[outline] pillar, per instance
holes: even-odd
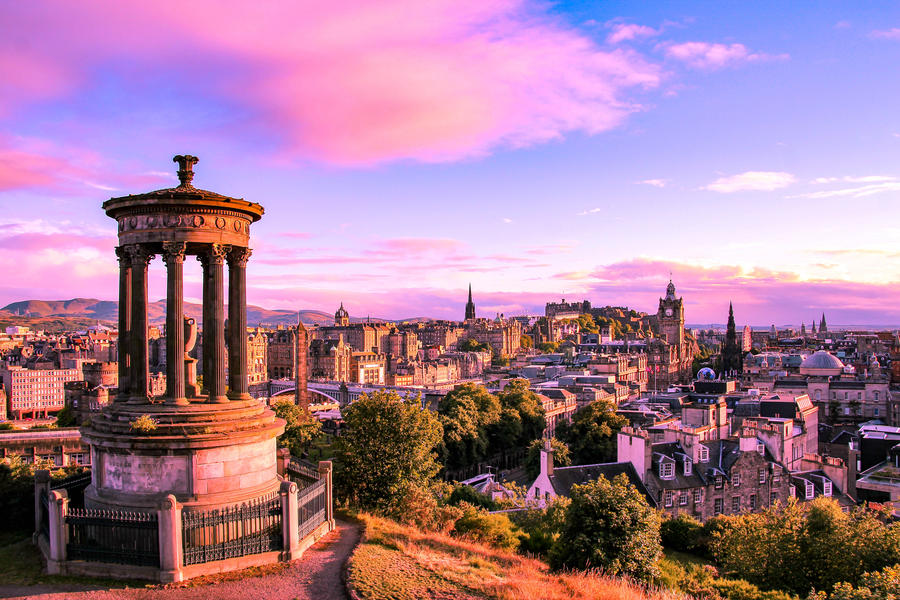
[[[47,560],[47,574],[61,574],[66,558],[66,526],[65,522],[68,508],[68,499],[66,490],[55,490],[50,492],[49,513],[49,545],[50,555]]]
[[[326,519],[329,524],[329,532],[335,528],[333,501],[333,474],[332,461],[319,461],[318,466],[318,470],[320,475],[320,479],[326,479],[326,498],[325,502],[326,514]]]
[[[228,309],[229,333],[229,399],[236,400],[249,400],[247,369],[247,359],[246,280],[246,268],[251,252],[250,248],[234,246],[227,256],[229,268],[229,305]]]
[[[186,246],[185,242],[163,242],[163,257],[167,270],[166,338],[166,363],[167,385],[166,404],[189,405],[185,395],[185,365],[183,360],[185,349],[183,281],[183,268]]]
[[[129,254],[124,246],[120,246],[115,249],[119,264],[118,332],[117,348],[118,374],[118,389],[116,401],[124,401],[128,399],[130,394],[130,380],[129,376],[131,364],[130,353],[131,306],[132,270]]]
[[[159,580],[164,583],[183,581],[182,564],[182,509],[174,495],[168,494],[161,502],[157,510],[158,526],[158,544],[160,565]]]
[[[148,285],[148,266],[154,256],[150,250],[141,244],[135,244],[128,246],[132,269],[132,276],[131,313],[132,325],[129,335],[131,354],[131,361],[128,378],[130,385],[130,401],[134,403],[145,403],[149,401],[148,317],[147,313],[148,307],[147,293]]]
[[[204,290],[203,356],[204,364],[204,386],[207,391],[209,402],[218,403],[227,403],[225,371],[225,319],[224,296],[224,277],[223,268],[227,247],[220,244],[211,244],[205,253],[198,256],[203,268]]]
[[[298,485],[290,481],[282,481],[280,488],[280,493],[282,504],[283,555],[281,560],[290,561],[299,558],[302,553],[300,549],[299,528]]]

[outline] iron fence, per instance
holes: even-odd
[[[282,517],[282,503],[279,495],[275,494],[235,506],[200,512],[182,512],[183,565],[197,564],[278,550],[283,550]]]
[[[308,462],[296,457],[291,456],[286,474],[290,480],[298,484],[299,487],[304,488],[319,480],[320,476],[317,465]]]
[[[40,516],[40,531],[47,539],[49,544],[50,531],[49,526],[49,496],[46,489],[42,488],[40,491],[40,500],[39,504]]]
[[[84,491],[91,483],[92,479],[91,472],[87,472],[60,481],[51,486],[51,490],[65,489],[69,500],[69,507],[83,508],[84,504]]]
[[[317,527],[326,520],[327,479],[320,479],[315,483],[299,491],[298,495],[299,527],[299,537],[301,540],[308,535]]]
[[[67,554],[69,559],[143,566],[159,567],[159,547],[157,514],[151,513],[71,508],[66,516],[66,525],[68,532]]]

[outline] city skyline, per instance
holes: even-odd
[[[397,3],[353,4],[217,12],[205,4],[122,7],[105,1],[71,5],[44,1],[4,7],[0,115],[0,190],[4,210],[0,222],[0,306],[24,299],[113,298],[116,290],[115,238],[99,206],[106,198],[176,185],[172,154],[198,154],[195,185],[264,204],[268,212],[252,239],[254,269],[247,301],[268,308],[335,309],[342,300],[355,316],[461,318],[470,281],[479,315],[535,313],[559,296],[653,312],[671,272],[690,323],[724,323],[730,299],[740,323],[807,323],[825,312],[830,324],[900,324],[893,300],[900,291],[900,269],[895,265],[899,187],[900,119],[893,107],[900,81],[890,76],[900,55],[900,8],[884,2],[848,7],[824,2],[814,11],[768,3],[723,8],[702,4],[491,3]],[[199,264],[185,268],[187,300],[200,298]],[[165,297],[164,270],[152,270],[150,299]]]

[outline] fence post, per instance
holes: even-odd
[[[287,561],[291,561],[300,557],[299,544],[300,546],[299,532],[298,487],[296,483],[288,481],[282,481],[280,488],[280,493],[282,505],[283,550],[282,560]]]
[[[50,555],[47,560],[47,574],[59,574],[63,572],[63,565],[67,559],[66,552],[67,534],[66,517],[68,510],[68,495],[65,489],[51,491],[49,495],[49,508],[48,512],[49,524],[49,537]]]
[[[326,510],[326,519],[329,524],[329,531],[334,530],[335,526],[333,504],[333,476],[332,461],[319,461],[318,466],[320,477],[326,480],[325,492],[326,494],[325,504]]]
[[[158,524],[158,541],[160,566],[159,579],[163,583],[183,581],[182,564],[182,509],[174,495],[169,494],[161,502],[157,510]]]
[[[42,528],[42,512],[40,502],[41,490],[45,490],[49,498],[50,488],[50,470],[41,469],[35,471],[34,484],[34,519],[35,523],[34,538],[36,544]]]
[[[291,455],[289,448],[279,448],[277,451],[278,460],[276,461],[277,467],[277,474],[282,477],[287,479],[287,472],[289,468]]]

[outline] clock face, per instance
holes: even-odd
[[[667,308],[665,311],[665,315],[669,317],[673,316],[673,312],[672,308]]]

